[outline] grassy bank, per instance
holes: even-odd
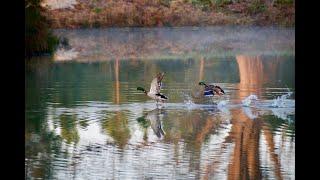
[[[268,25],[291,26],[295,26],[295,4],[293,0],[116,0],[77,0],[77,4],[74,5],[74,8],[56,9],[47,11],[45,15],[48,19],[52,28],[112,27],[151,27],[174,26],[196,26],[219,25]]]

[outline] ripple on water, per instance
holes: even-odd
[[[287,96],[287,89],[280,87],[241,87],[243,78],[239,76],[238,71],[237,56],[227,61],[218,59],[203,60],[203,71],[199,60],[174,60],[173,64],[168,65],[162,60],[136,60],[120,61],[119,74],[115,72],[115,60],[98,63],[54,63],[46,69],[42,67],[27,74],[28,84],[33,84],[32,88],[28,85],[26,116],[26,166],[28,177],[41,178],[42,174],[48,174],[48,179],[153,179],[227,179],[256,170],[266,179],[294,179],[295,129],[295,105],[294,94]],[[169,96],[169,102],[159,106],[135,88],[139,85],[148,89],[154,72],[166,70],[166,77],[162,92]],[[201,72],[208,82],[228,82],[218,84],[225,89],[226,96],[209,98],[200,97],[198,82]],[[272,68],[276,61],[262,61],[255,57],[252,61],[260,63],[266,68],[272,62]],[[155,129],[161,127],[166,134],[158,138]],[[278,79],[278,74],[267,71],[263,76],[275,75]],[[256,73],[245,73],[251,77]]]

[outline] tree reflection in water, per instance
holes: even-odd
[[[293,77],[285,74],[292,74],[292,64],[287,65],[291,59],[283,58],[269,58],[262,56],[253,56],[239,55],[228,60],[212,59],[205,57],[183,61],[179,60],[170,60],[171,64],[163,61],[149,61],[145,60],[125,61],[118,59],[111,61],[94,64],[51,64],[44,70],[29,71],[28,82],[33,87],[28,87],[27,95],[26,144],[26,155],[29,159],[26,163],[28,174],[33,177],[57,177],[53,172],[63,173],[68,172],[76,174],[82,172],[91,172],[100,168],[92,164],[88,164],[91,157],[95,161],[101,160],[114,169],[107,169],[117,176],[121,168],[121,173],[135,173],[142,177],[147,177],[149,171],[154,173],[152,168],[145,167],[146,171],[141,172],[135,169],[137,159],[143,158],[148,163],[159,161],[158,171],[173,171],[177,173],[171,178],[190,177],[197,179],[210,179],[222,174],[229,179],[262,179],[268,177],[280,179],[285,179],[293,173],[288,169],[290,161],[284,162],[284,152],[290,155],[294,154],[294,150],[287,150],[288,146],[294,144],[294,124],[276,117],[272,112],[262,113],[256,108],[236,106],[231,108],[227,107],[223,110],[216,107],[218,102],[209,107],[197,107],[197,103],[204,105],[204,99],[199,98],[190,105],[191,109],[178,107],[176,105],[183,105],[184,99],[178,94],[183,90],[188,91],[197,90],[197,82],[204,79],[214,83],[222,83],[226,88],[228,103],[237,102],[253,93],[263,100],[275,96],[265,87],[284,87],[282,83],[294,88]],[[148,85],[155,72],[166,69],[165,90],[171,98],[172,103],[160,109],[154,107],[146,98],[135,91],[137,84]],[[95,147],[99,145],[101,153],[93,154],[83,149]],[[64,166],[68,168],[65,172],[53,165],[61,163],[59,158],[63,159]],[[131,162],[124,164],[118,160],[119,154]],[[149,156],[141,157],[144,152]],[[41,162],[38,169],[35,164]],[[188,171],[187,175],[179,171]],[[65,149],[72,147],[70,152]],[[89,128],[91,133],[85,133]]]
[[[105,119],[102,123],[102,128],[112,137],[116,144],[120,149],[123,149],[127,144],[130,138],[130,131],[128,127],[128,120],[126,114],[123,112],[118,112],[120,111],[114,113],[116,114],[113,117],[109,119]]]

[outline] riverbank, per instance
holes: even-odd
[[[224,25],[237,25],[286,26],[293,27],[295,24],[295,5],[294,1],[288,0],[260,1],[256,0],[244,1],[230,1],[226,0],[218,1],[203,1],[195,0],[191,1],[185,0],[123,0],[116,1],[110,0],[71,0],[64,0],[66,5],[65,8],[60,1],[59,6],[47,0],[48,9],[45,14],[49,21],[51,28],[76,28],[111,27],[142,27],[187,26],[201,26]]]

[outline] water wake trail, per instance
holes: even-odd
[[[253,94],[247,97],[243,100],[242,101],[242,105],[248,107],[253,103],[253,102],[258,100],[258,97],[255,95]]]
[[[292,92],[288,92],[288,93],[283,95],[279,97],[279,95],[275,100],[274,98],[272,105],[271,103],[271,107],[280,108],[289,107],[287,106],[291,104],[288,104],[289,97],[294,93]]]

